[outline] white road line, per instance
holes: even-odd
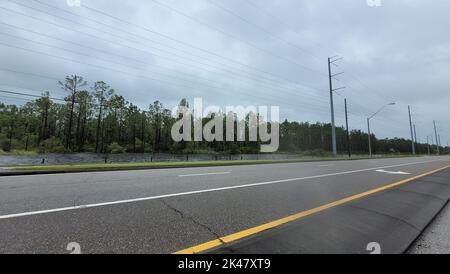
[[[336,165],[334,164],[328,164],[324,165],[318,165],[318,167],[328,167]]]
[[[178,175],[178,177],[192,177],[205,176],[222,175],[231,174],[231,172],[218,172],[216,173],[208,173],[196,174],[192,174]]]
[[[410,175],[411,173],[400,171],[387,171],[383,169],[379,169],[381,170],[376,170],[376,172],[388,174],[395,175]]]
[[[304,177],[272,181],[250,184],[226,187],[209,189],[194,191],[170,194],[148,197],[132,199],[110,202],[100,203],[69,207],[46,210],[37,211],[14,214],[0,216],[0,220],[29,216],[46,214],[80,209],[93,208],[114,205],[138,202],[154,200],[166,198],[176,197],[206,193],[246,188],[269,185],[298,181],[308,180],[312,179],[328,177],[358,173],[375,170],[406,166],[429,163],[440,161],[438,160],[418,162],[395,165],[371,168],[349,171],[327,174]]]

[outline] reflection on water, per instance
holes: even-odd
[[[299,155],[277,154],[256,154],[234,155],[186,155],[164,154],[103,154],[82,153],[78,154],[45,154],[29,156],[0,156],[0,165],[37,165],[42,164],[44,158],[45,160],[45,164],[53,165],[54,164],[72,164],[95,163],[122,163],[145,162],[158,162],[205,161],[247,160],[278,160],[299,158]]]

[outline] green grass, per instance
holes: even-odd
[[[340,156],[338,157],[305,157],[297,159],[283,160],[247,160],[225,161],[215,161],[193,162],[168,162],[146,163],[122,163],[100,164],[82,164],[64,165],[22,166],[12,167],[17,171],[95,171],[118,170],[150,169],[174,168],[197,167],[231,166],[244,165],[272,164],[281,163],[298,163],[303,162],[326,161],[336,161],[369,159],[367,156],[355,156],[350,159],[346,157]],[[406,157],[404,156],[397,155],[393,156],[383,156],[383,158],[395,158]]]
[[[0,156],[33,156],[39,154],[35,151],[31,151],[19,150],[15,150],[8,152],[6,152],[0,149]]]

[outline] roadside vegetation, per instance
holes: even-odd
[[[223,166],[246,165],[251,165],[293,163],[324,161],[343,161],[368,159],[368,156],[355,156],[351,158],[344,156],[331,157],[304,157],[296,159],[284,160],[242,160],[220,161],[210,161],[188,162],[157,162],[153,163],[149,162],[143,163],[121,163],[99,164],[84,164],[33,166],[28,165],[14,167],[13,170],[20,171],[69,171],[96,171],[119,170],[159,169],[168,168],[206,167]],[[413,157],[410,155],[392,155],[388,156],[377,156],[380,158],[394,158]]]
[[[83,152],[112,154],[131,153],[156,153],[161,152],[179,154],[255,154],[259,152],[260,142],[188,142],[174,143],[169,133],[176,119],[171,115],[171,111],[157,100],[145,109],[140,109],[101,80],[90,84],[79,76],[68,76],[58,84],[68,95],[64,98],[51,98],[49,92],[44,92],[41,97],[21,105],[8,105],[0,102],[0,155],[28,155],[38,153],[62,153]],[[280,153],[301,153],[305,156],[324,157],[331,156],[331,125],[326,123],[317,123],[286,121],[280,124]],[[378,139],[371,135],[374,153],[380,154],[401,153],[409,153],[411,149],[411,141],[403,139]],[[350,149],[355,154],[368,154],[368,135],[360,130],[352,130],[350,134]],[[337,127],[337,141],[339,153],[345,154],[348,149],[346,132],[343,127]],[[426,153],[428,149],[427,144],[417,144],[418,153]],[[189,102],[183,98],[178,105],[189,107]],[[212,118],[204,118],[204,124]],[[432,146],[430,151],[434,152],[437,148]]]

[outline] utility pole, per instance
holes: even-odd
[[[344,59],[342,58],[335,58],[338,56],[333,56],[335,57],[329,57],[328,60],[329,83],[330,93],[330,104],[331,116],[332,138],[332,146],[333,154],[337,156],[337,150],[336,131],[335,120],[334,107],[334,103],[333,92],[342,89],[346,88],[344,87],[343,87],[335,89],[333,87],[333,78],[344,73],[345,72],[341,72],[336,74],[332,74],[331,65],[336,63],[338,61]]]
[[[428,151],[428,155],[429,157],[431,153],[430,148],[429,137],[427,134],[427,145]]]
[[[368,134],[369,153],[369,156],[372,157],[372,145],[370,125],[370,120],[373,118],[383,110],[387,107],[390,106],[396,105],[396,103],[395,102],[382,106],[379,110],[369,117],[367,118]]]
[[[417,152],[420,153],[418,146],[417,136],[416,131],[416,126],[414,123],[414,137],[415,147]]]
[[[142,150],[145,155],[145,129],[146,115],[146,111],[143,111],[142,115],[141,128],[142,147]]]
[[[437,132],[436,121],[433,121],[435,134],[437,149],[437,155],[440,155],[439,138]]]
[[[345,105],[345,111],[346,127],[347,143],[348,150],[348,154],[349,158],[351,158],[351,154],[350,139],[349,129],[348,116],[347,100],[345,97],[344,101]]]
[[[369,151],[369,155],[371,159],[372,156],[372,151],[371,136],[370,124],[370,120],[371,119],[367,118],[368,133],[368,137]]]
[[[431,134],[430,136],[431,140],[430,138],[431,142],[430,140],[431,150],[432,155],[434,153],[433,151],[435,144],[435,138],[433,134]]]
[[[408,106],[409,119],[411,135],[412,145],[412,152],[414,156],[416,153],[415,149],[415,145],[413,131],[412,123],[411,112],[411,108],[412,107]]]

